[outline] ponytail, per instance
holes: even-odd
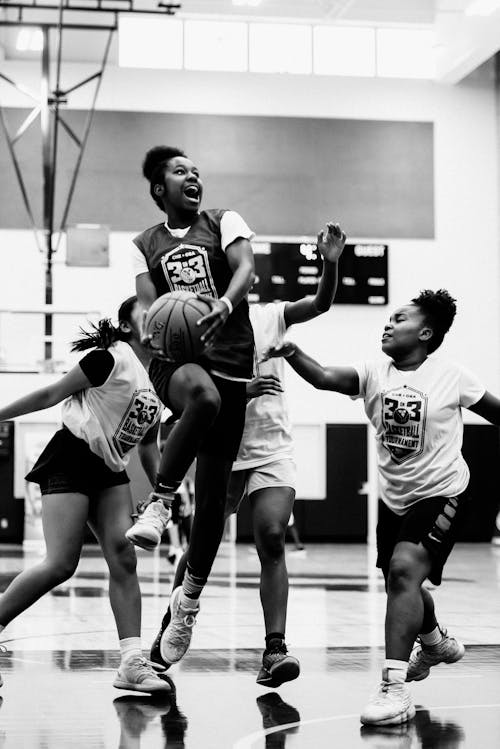
[[[110,319],[106,318],[99,321],[97,325],[91,322],[91,330],[87,331],[82,328],[80,330],[82,337],[76,340],[71,343],[71,351],[83,351],[93,348],[99,348],[108,349],[114,342],[121,340],[128,340],[129,334],[124,333],[117,327],[113,326]]]
[[[71,351],[84,351],[91,348],[99,348],[108,349],[111,345],[117,341],[129,342],[132,333],[123,331],[118,327],[113,326],[109,317],[101,320],[96,324],[90,322],[91,330],[87,331],[82,328],[80,330],[82,337],[71,343]],[[120,306],[118,313],[118,319],[119,323],[124,322],[131,323],[132,315],[134,308],[138,301],[137,296],[133,295],[126,299]]]

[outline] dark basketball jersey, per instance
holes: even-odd
[[[220,220],[225,211],[220,209],[201,211],[183,238],[174,237],[162,222],[144,231],[133,240],[145,257],[151,277],[159,297],[165,293],[179,290],[202,294],[216,298],[222,297],[232,279],[232,273],[225,253],[221,246]],[[219,333],[214,344],[203,358],[210,371],[238,379],[251,379],[253,372],[253,352],[254,342],[247,300],[242,300],[234,309]]]

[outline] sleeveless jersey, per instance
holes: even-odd
[[[219,209],[200,212],[186,234],[182,239],[174,237],[162,222],[144,231],[133,240],[146,259],[150,275],[158,295],[174,291],[189,291],[217,298],[223,296],[233,275],[225,253],[221,246],[220,220],[225,211]],[[202,360],[211,372],[231,379],[250,380],[253,373],[253,334],[249,316],[248,303],[245,298],[234,308],[211,347]]]
[[[92,452],[101,457],[107,466],[114,471],[123,471],[130,458],[127,453],[139,442],[150,428],[159,420],[161,413],[161,403],[154,390],[146,370],[127,343],[119,341],[108,348],[114,359],[113,369],[104,384],[86,389],[72,395],[64,401],[62,412],[62,419],[65,426],[77,437],[86,441]]]

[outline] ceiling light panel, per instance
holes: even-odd
[[[281,73],[310,74],[312,70],[312,27],[308,25],[297,24],[265,23],[250,23],[249,28],[249,68],[251,72],[262,73]]]
[[[209,21],[185,21],[184,32],[184,42],[185,46],[184,55],[185,68],[193,70],[246,72],[248,68],[248,24],[241,22]]]
[[[371,28],[340,26],[325,26],[314,27],[314,73],[322,75],[354,76],[365,77],[374,76],[376,71],[375,58],[375,30]]]
[[[120,14],[118,31],[119,53],[119,66],[124,67],[170,69],[181,69],[183,65],[183,23],[179,20],[168,18],[149,17],[145,16],[139,18],[135,15]]]

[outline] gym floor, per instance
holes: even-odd
[[[358,715],[379,677],[382,650],[385,597],[381,578],[374,573],[372,552],[364,545],[309,545],[306,557],[289,553],[290,590],[288,640],[290,651],[301,660],[302,673],[298,680],[271,691],[254,683],[264,642],[258,593],[258,559],[251,546],[223,544],[202,602],[191,648],[184,660],[168,672],[173,688],[169,698],[160,700],[114,689],[112,683],[118,663],[117,644],[108,600],[105,566],[96,547],[86,547],[75,578],[38,602],[3,632],[6,652],[0,655],[0,671],[4,681],[0,711],[0,749],[229,749],[308,749],[369,747],[403,749],[497,749],[500,744],[500,548],[486,544],[459,544],[446,567],[443,585],[434,593],[441,623],[466,644],[466,656],[457,665],[436,667],[429,678],[411,686],[418,714],[408,726],[362,730]],[[143,598],[143,646],[148,649],[166,607],[173,571],[163,552],[139,552],[139,568]],[[41,553],[3,545],[0,562],[1,590],[18,571],[37,562]]]

